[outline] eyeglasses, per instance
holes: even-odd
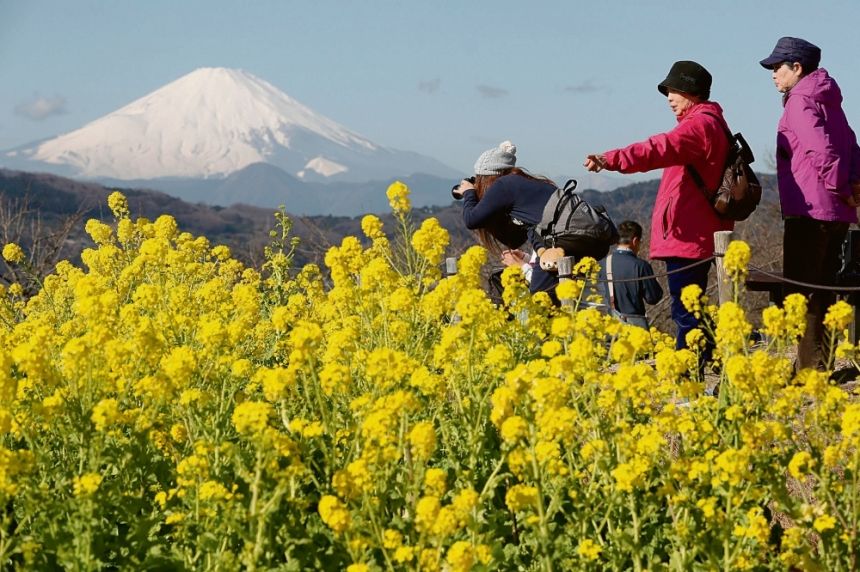
[[[779,63],[778,63],[771,66],[771,70],[775,72],[783,66],[786,66],[793,67],[794,64],[792,62],[784,61]]]

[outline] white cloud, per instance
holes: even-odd
[[[66,113],[66,100],[63,96],[45,97],[37,95],[29,101],[18,104],[14,110],[16,114],[34,120],[39,121],[43,120],[52,115],[58,115]]]

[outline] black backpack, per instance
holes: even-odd
[[[692,165],[687,165],[687,169],[696,184],[703,193],[719,216],[725,219],[737,221],[742,221],[749,217],[759,204],[761,197],[761,186],[750,165],[755,160],[752,152],[741,133],[732,134],[720,118],[713,114],[706,113],[717,119],[724,131],[729,142],[728,153],[722,178],[715,190],[708,190],[701,176]]]
[[[605,257],[611,245],[617,243],[618,235],[616,227],[602,205],[592,206],[579,195],[574,192],[577,185],[576,180],[571,179],[561,188],[554,191],[544,208],[542,218],[536,229],[548,247],[561,247],[566,255],[578,258],[589,256],[597,260]]]

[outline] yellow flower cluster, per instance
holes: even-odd
[[[748,267],[751,256],[751,251],[749,246],[746,242],[735,240],[729,244],[724,255],[723,262],[726,272],[732,281],[736,284],[741,283],[746,277],[748,273]]]
[[[388,187],[386,194],[392,210],[396,215],[404,216],[411,208],[411,203],[409,197],[409,190],[406,185],[399,181],[396,181]]]
[[[260,402],[245,402],[236,406],[232,415],[232,421],[237,433],[251,437],[260,435],[268,425],[268,420],[272,412],[272,408],[268,403]]]
[[[3,247],[2,254],[4,259],[9,262],[16,264],[20,263],[24,260],[26,255],[21,247],[14,243],[8,243]]]
[[[440,263],[449,242],[449,232],[441,226],[436,218],[431,217],[425,220],[417,231],[412,235],[412,245],[417,252],[431,265],[436,265]]]
[[[321,498],[319,502],[318,510],[323,522],[331,528],[335,533],[340,534],[344,533],[350,526],[351,522],[350,514],[336,497],[330,495],[326,495]]]
[[[824,326],[829,329],[838,332],[844,331],[854,319],[854,308],[843,300],[840,300],[830,307],[824,319]]]
[[[97,492],[102,482],[102,475],[95,473],[87,473],[80,476],[76,476],[73,483],[74,495],[78,497],[86,497],[91,496]]]

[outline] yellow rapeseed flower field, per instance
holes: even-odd
[[[750,248],[732,245],[724,260],[736,287],[735,301],[716,308],[691,288],[683,299],[709,326],[690,337],[694,349],[676,351],[669,336],[615,322],[581,300],[598,267],[590,258],[576,265],[579,278],[558,290],[567,303],[555,308],[546,295],[530,296],[520,269],[505,270],[503,304],[494,306],[480,285],[487,252],[474,246],[459,259],[459,274],[443,278],[439,268],[449,235],[433,218],[414,229],[407,186],[396,182],[387,192],[399,226],[386,234],[378,217],[364,217],[365,238],[349,237],[326,254],[326,270],[313,266],[293,270],[289,221],[281,211],[262,269],[247,268],[225,248],[181,231],[172,217],[131,220],[126,199],[117,192],[108,199],[116,224],[86,223],[95,246],[82,252],[83,268],[61,262],[30,299],[12,286],[0,292],[0,557],[3,569],[350,570],[846,570],[859,568],[860,403],[829,381],[827,372],[794,371],[786,352],[803,330],[805,299],[795,295],[762,316],[768,344],[751,348],[749,320],[738,302]],[[854,361],[858,353],[846,334],[851,309],[838,303],[825,320],[835,356]],[[706,395],[696,352],[707,335],[716,339],[720,397]],[[9,263],[25,263],[25,252],[8,243],[2,253]]]

